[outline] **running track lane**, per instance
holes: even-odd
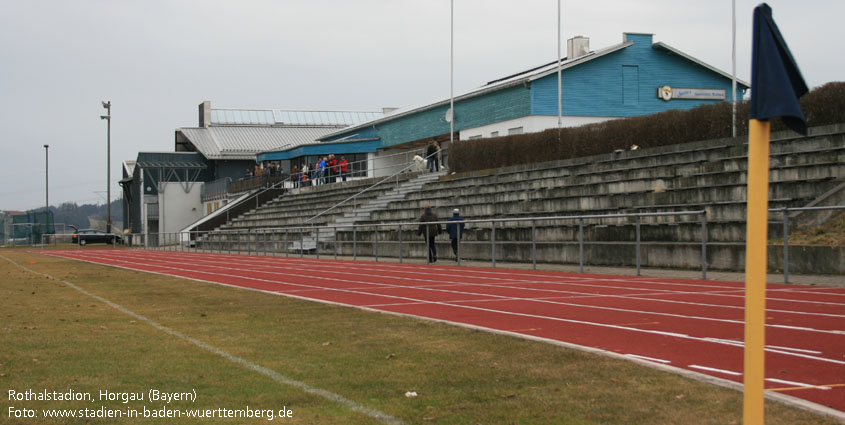
[[[597,348],[742,383],[742,356],[744,283],[591,275],[430,265],[362,262],[179,252],[75,249],[44,254],[141,271],[152,272],[348,305],[467,324]],[[845,412],[845,289],[771,284],[767,285],[766,388]]]

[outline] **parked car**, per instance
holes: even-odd
[[[103,243],[110,244],[122,242],[122,237],[119,235],[107,233],[101,230],[93,229],[83,229],[75,232],[72,236],[72,244],[86,245],[90,243]]]

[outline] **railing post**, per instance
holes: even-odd
[[[378,252],[378,246],[379,248],[378,241],[378,235],[379,237],[378,231],[378,227],[377,225],[374,229],[374,235],[375,239],[374,243],[374,247],[375,261],[377,262],[379,261]]]
[[[641,216],[637,214],[636,219],[636,249],[635,247],[636,253],[636,275],[641,277]]]
[[[430,234],[429,227],[430,226],[426,225],[426,256],[426,264],[431,264],[431,255],[430,238]]]
[[[247,255],[250,256],[252,255],[252,251],[251,250],[252,246],[251,241],[251,229],[247,229],[246,233],[247,233],[246,237],[247,241]]]
[[[532,260],[533,270],[537,270],[536,251],[536,220],[532,219],[531,224],[532,249]]]
[[[300,232],[300,258],[303,258],[304,256],[304,241],[303,228],[301,227],[299,228]]]
[[[288,230],[286,227],[284,230],[284,241],[285,253],[285,257],[288,258],[289,256],[288,234]]]
[[[462,261],[461,254],[462,236],[462,224],[459,220],[456,225],[458,239],[457,237],[457,254],[456,252],[458,266],[460,266]]]
[[[334,259],[337,260],[338,252],[338,236],[337,238],[338,231],[337,233],[338,229],[339,228],[335,227],[333,229],[335,235],[334,242]]]
[[[264,254],[265,258],[267,255],[267,233],[266,229],[263,229],[262,242],[263,242]]]
[[[579,232],[578,236],[579,244],[579,267],[580,273],[584,273],[584,250],[583,233],[583,229],[584,225],[583,218],[579,218]]]
[[[315,254],[317,259],[321,258],[320,257],[319,249],[320,229],[316,227],[315,240]],[[312,233],[314,233],[315,226],[312,223]]]
[[[353,223],[353,261],[357,261],[357,225]]]
[[[701,250],[702,272],[702,280],[707,280],[707,216],[706,211],[703,211],[701,219],[701,232],[702,236],[701,243]]]
[[[400,223],[398,226],[399,252],[399,264],[403,263],[403,255],[402,251],[403,245],[402,225]]]
[[[492,252],[491,250],[492,262],[492,267],[495,268],[496,266],[496,223],[495,221],[491,221],[491,244]]]
[[[789,226],[788,211],[788,207],[783,208],[783,233],[784,237],[783,258],[784,283],[789,283]]]

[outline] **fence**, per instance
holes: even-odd
[[[468,229],[462,237],[474,231],[476,240],[464,240],[457,245],[458,250],[454,260],[460,265],[464,261],[487,261],[494,268],[502,258],[515,262],[531,263],[534,270],[541,261],[540,247],[545,245],[558,255],[568,247],[576,249],[575,259],[569,260],[562,255],[551,259],[546,255],[544,262],[551,264],[577,264],[581,273],[586,265],[600,265],[590,258],[587,248],[627,247],[614,252],[630,252],[630,258],[619,258],[619,263],[628,263],[635,267],[637,276],[641,275],[643,247],[655,242],[644,242],[641,237],[641,227],[647,224],[671,226],[683,223],[698,226],[700,240],[696,242],[665,242],[675,247],[696,247],[702,279],[706,279],[708,270],[708,249],[713,243],[708,241],[708,222],[705,210],[674,212],[530,217],[497,219],[463,220]],[[386,257],[396,258],[400,263],[412,259],[428,259],[428,236],[422,241],[417,232],[421,222],[412,222],[322,226],[315,225],[258,229],[246,231],[204,231],[125,235],[123,243],[137,248],[189,252],[220,253],[292,257],[350,257],[357,261],[359,256],[379,260]],[[586,240],[585,235],[587,229],[605,226],[609,223],[634,225],[635,235],[633,240],[606,241]],[[827,207],[785,208],[769,210],[783,215],[784,244],[783,248],[784,282],[789,284],[789,245],[790,213],[806,211],[845,210],[845,206]],[[574,227],[577,237],[572,240],[540,240],[536,232],[541,226],[545,228]],[[519,230],[525,237],[514,240],[497,237],[497,233],[506,230]],[[456,222],[446,220],[429,223],[445,225]],[[436,244],[442,249],[448,249],[448,243],[441,241]],[[313,247],[306,243],[309,238],[314,240]]]

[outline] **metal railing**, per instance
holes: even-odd
[[[640,230],[644,218],[655,218],[657,222],[649,224],[675,224],[682,222],[700,226],[701,240],[693,244],[700,246],[700,256],[702,279],[707,279],[707,219],[705,210],[690,211],[592,215],[564,216],[546,216],[515,218],[464,220],[460,221],[481,237],[473,241],[463,240],[457,244],[456,260],[459,265],[466,260],[489,261],[495,268],[503,246],[530,245],[530,254],[518,260],[522,262],[531,262],[533,269],[537,269],[539,244],[577,245],[579,271],[583,272],[585,265],[590,264],[585,251],[586,246],[610,243],[634,246],[633,263],[636,267],[637,275],[641,275],[643,243]],[[339,255],[350,256],[356,261],[364,246],[378,262],[380,257],[396,257],[400,263],[409,258],[427,258],[429,238],[415,241],[406,240],[405,232],[420,226],[420,221],[406,222],[321,226],[316,225],[239,230],[198,231],[175,233],[160,233],[135,242],[145,249],[256,255],[311,256],[331,255],[336,259]],[[635,226],[636,240],[613,242],[584,240],[584,230],[591,226],[604,226],[608,224],[604,220],[622,220],[624,224]],[[536,229],[538,225],[564,227],[568,222],[570,226],[577,226],[578,236],[576,240],[538,241]],[[509,228],[527,228],[530,223],[530,239],[520,240],[497,240],[496,232]],[[338,235],[344,232],[352,236],[352,240],[321,240],[321,230]],[[476,252],[488,251],[490,256],[478,254],[473,258],[465,258],[466,246],[477,247]],[[692,220],[658,223],[660,217],[693,217]],[[445,220],[425,224],[446,225],[456,222]],[[352,245],[351,252],[342,253],[342,244]],[[396,234],[396,240],[387,240],[390,234]],[[386,252],[384,246],[395,247],[391,252]],[[313,247],[307,243],[306,236],[313,241]],[[465,230],[462,237],[471,233]],[[323,251],[327,245],[330,252]],[[512,224],[523,223],[522,227]],[[558,264],[568,264],[562,260]]]
[[[410,171],[412,167],[418,167],[416,161],[410,161],[409,163],[392,174],[365,188],[353,195],[343,200],[321,212],[303,221],[303,223],[307,223],[351,201],[355,204],[353,208],[357,208],[357,203],[355,202],[359,196],[382,184],[386,181],[395,178],[395,182],[397,186],[399,182],[398,178],[400,174]],[[438,155],[439,152],[435,152],[423,158],[423,159],[427,161],[433,156]]]
[[[789,241],[790,227],[789,212],[796,212],[818,211],[829,210],[845,210],[845,206],[822,206],[818,207],[781,208],[769,209],[769,212],[782,212],[782,220],[784,244],[783,249],[783,267],[784,283],[789,283],[790,274],[789,255]]]

